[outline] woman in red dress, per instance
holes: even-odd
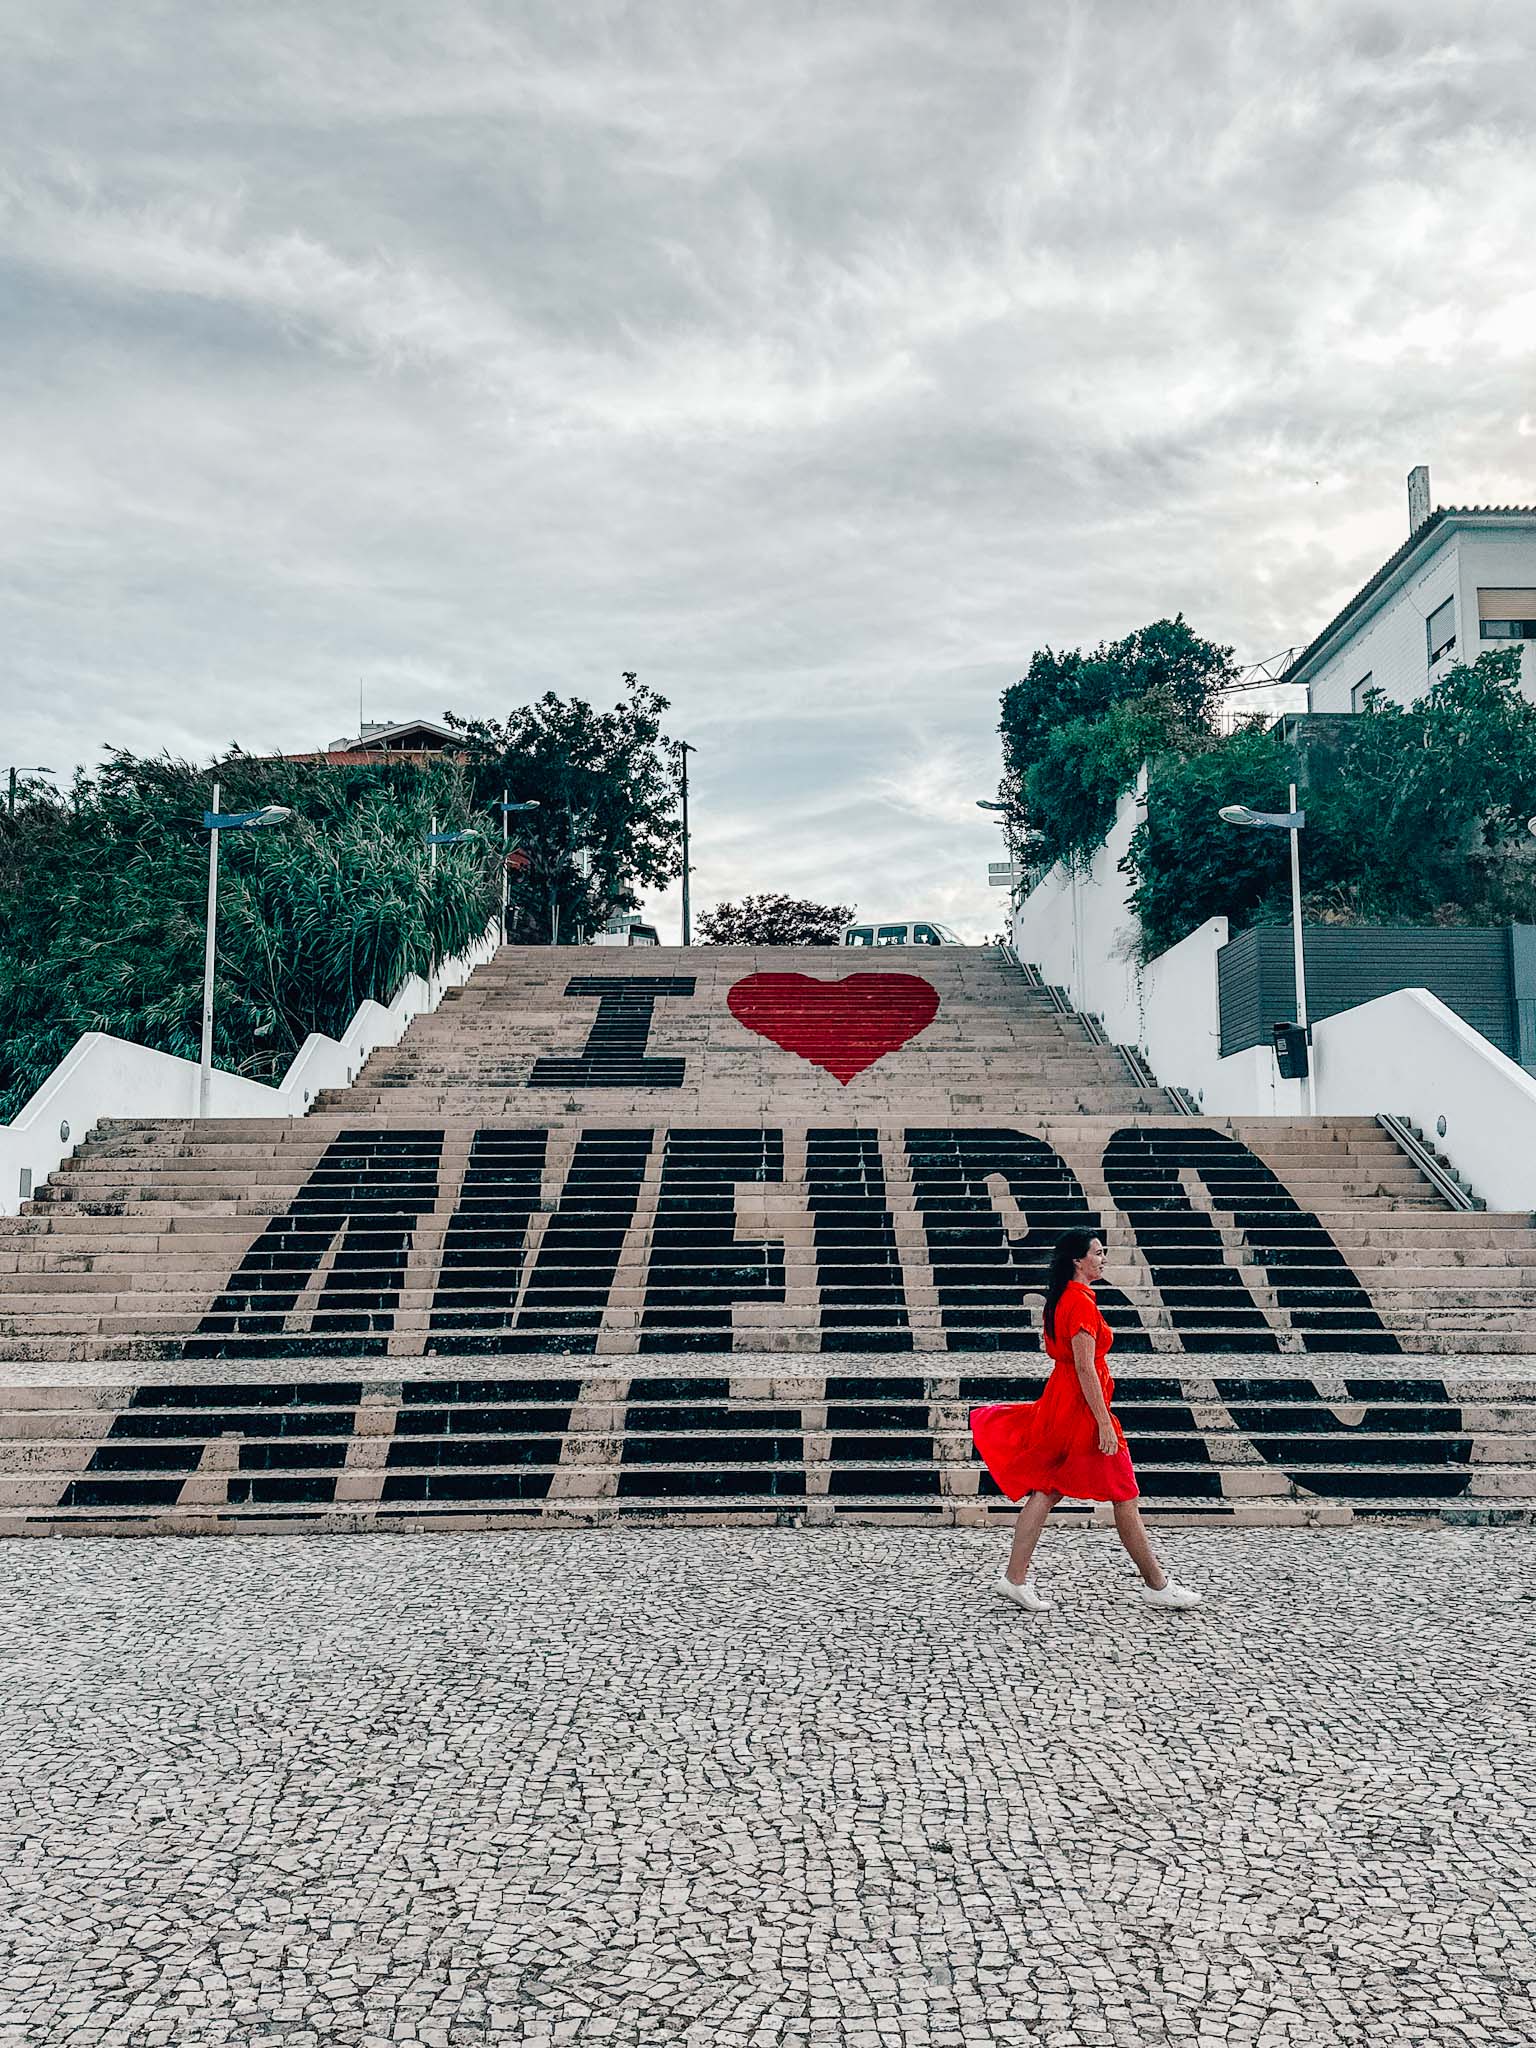
[[[1007,1567],[997,1582],[997,1592],[1028,1612],[1041,1613],[1050,1609],[1033,1584],[1032,1558],[1047,1518],[1063,1496],[1112,1503],[1117,1534],[1142,1577],[1141,1597],[1154,1607],[1187,1608],[1200,1604],[1200,1595],[1170,1581],[1156,1558],[1136,1504],[1139,1492],[1125,1437],[1109,1406],[1115,1386],[1105,1363],[1114,1335],[1099,1312],[1093,1288],[1102,1276],[1106,1252],[1102,1240],[1085,1231],[1071,1231],[1057,1243],[1048,1277],[1041,1331],[1054,1368],[1040,1399],[1028,1404],[1000,1404],[973,1410],[969,1419],[977,1451],[1007,1497],[1022,1501]]]

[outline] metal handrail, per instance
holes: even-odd
[[[1379,1113],[1375,1121],[1394,1141],[1410,1161],[1453,1209],[1465,1212],[1480,1210],[1486,1206],[1482,1200],[1472,1194],[1458,1176],[1444,1164],[1407,1120],[1387,1113]]]

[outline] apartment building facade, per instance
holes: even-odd
[[[1491,647],[1519,646],[1523,657],[1522,688],[1536,701],[1536,506],[1430,508],[1428,470],[1420,465],[1409,476],[1410,535],[1407,540],[1306,647],[1285,673],[1284,681],[1307,686],[1309,709],[1319,714],[1357,711],[1372,687],[1402,705],[1413,702],[1457,662],[1469,662]]]

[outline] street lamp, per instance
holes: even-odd
[[[1305,1034],[1309,1030],[1299,864],[1299,836],[1306,823],[1306,813],[1297,807],[1297,786],[1292,782],[1289,786],[1289,811],[1277,813],[1256,811],[1246,805],[1234,804],[1221,807],[1219,815],[1224,822],[1238,827],[1283,830],[1290,834],[1290,866],[1292,909],[1294,974],[1296,990],[1296,1022]],[[1313,1062],[1309,1055],[1306,1062],[1308,1114],[1316,1115],[1316,1082]]]
[[[39,774],[53,776],[57,772],[44,765],[30,767],[11,766],[8,772],[9,778],[8,801],[8,816],[14,816],[15,810],[19,776]]]
[[[496,807],[502,814],[501,910],[500,914],[501,944],[507,944],[509,893],[508,861],[509,857],[509,819],[511,815],[531,812],[540,809],[539,800],[510,801],[508,790],[504,787],[502,799]]]
[[[472,828],[443,832],[438,830],[438,819],[434,816],[431,821],[431,830],[424,836],[429,848],[429,866],[434,872],[437,864],[437,849],[439,845],[448,845],[479,840],[483,835],[477,830]]]
[[[271,804],[245,813],[223,814],[219,811],[220,785],[216,780],[212,786],[212,808],[203,814],[203,826],[210,834],[210,843],[198,1108],[199,1118],[210,1115],[214,1003],[214,975],[219,849],[220,832],[231,830],[261,829],[283,823],[293,815],[291,808]]]
[[[977,799],[977,807],[989,812],[1002,814],[997,820],[1005,832],[1005,842],[1009,858],[1009,903],[1011,912],[1015,905],[1019,884],[1018,860],[1014,834],[1014,813],[1008,805],[994,800]]]

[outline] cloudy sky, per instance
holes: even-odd
[[[995,785],[997,696],[1039,645],[1090,642],[1177,610],[1252,661],[1307,638],[1406,534],[1405,471],[1429,461],[1437,503],[1536,500],[1536,13],[1527,0],[1245,0],[807,0],[538,4],[0,0],[0,619],[11,757],[66,768],[110,743],[206,755],[226,742],[289,751],[355,731],[361,683],[369,717],[498,712],[549,687],[610,702],[629,667],[667,694],[695,756],[697,901],[771,888],[946,918],[978,938],[999,923],[984,864],[1001,849],[974,801]]]

